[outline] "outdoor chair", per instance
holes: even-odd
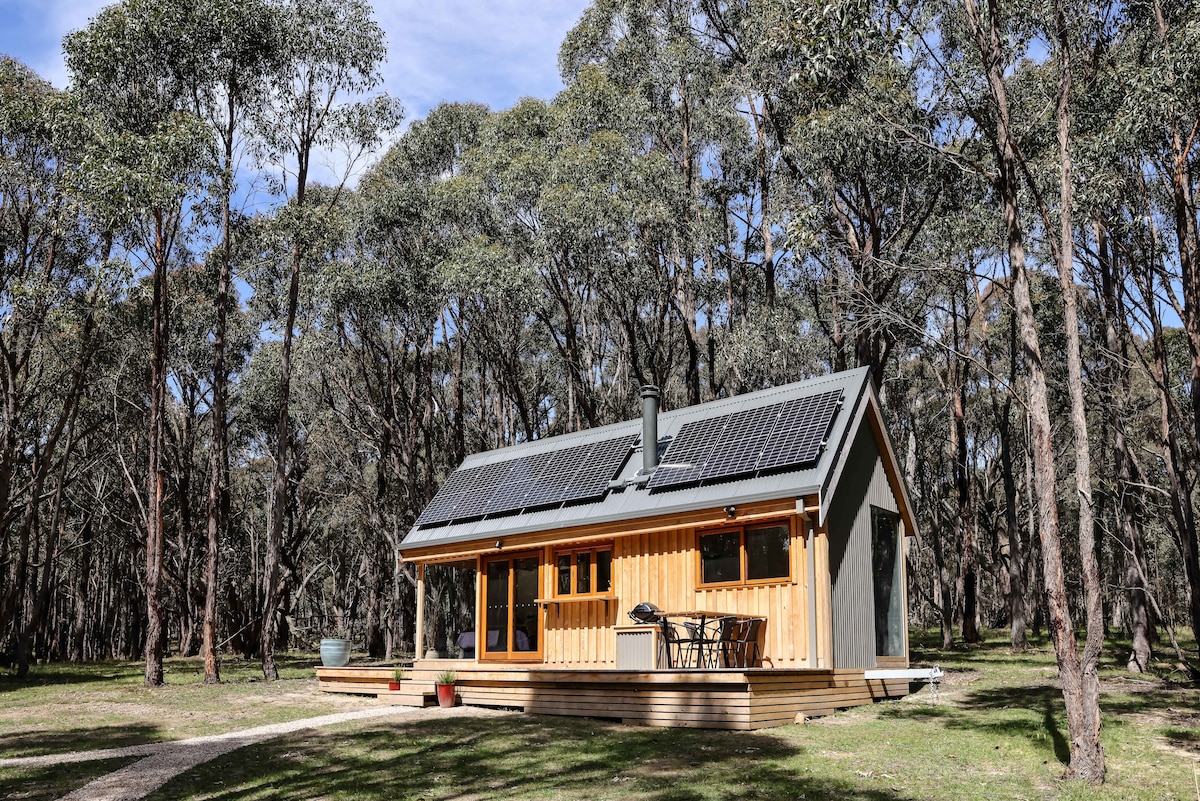
[[[750,618],[737,621],[731,633],[731,637],[724,647],[725,666],[730,667],[757,667],[761,665],[761,655],[758,644],[759,632],[765,620],[761,618]]]
[[[701,662],[700,667],[713,668],[728,667],[726,656],[726,652],[733,636],[738,619],[734,617],[721,617],[708,622],[713,628],[703,633],[703,639],[697,644]]]
[[[667,660],[667,668],[676,669],[684,666],[694,646],[694,641],[691,636],[684,637],[680,636],[679,627],[663,618],[659,624],[661,628],[663,645]]]

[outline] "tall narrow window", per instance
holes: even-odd
[[[489,562],[486,571],[486,653],[503,653],[508,651],[509,611],[510,594],[509,590],[510,562],[506,560]]]
[[[892,512],[872,507],[872,551],[875,618],[876,654],[882,656],[904,656],[904,625],[903,591],[897,516]]]

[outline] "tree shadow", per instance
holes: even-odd
[[[94,667],[90,668],[79,667],[74,669],[63,666],[54,666],[48,670],[42,665],[30,670],[26,677],[20,678],[13,673],[0,674],[0,693],[11,692],[36,687],[105,682],[109,682],[127,677],[128,671],[122,671],[113,666],[112,670]]]
[[[24,801],[48,801],[59,798],[97,778],[126,766],[138,758],[130,757],[83,763],[74,763],[32,768],[0,769],[0,799],[20,799]]]
[[[1058,725],[1054,706],[1048,698],[1043,704],[1043,718],[1042,722],[1045,729],[1052,741],[1055,755],[1059,762],[1065,765],[1070,765],[1070,747],[1066,737],[1064,737]]]
[[[848,801],[900,801],[903,796],[790,768],[787,761],[804,750],[769,733],[637,728],[597,720],[508,715],[496,717],[436,719],[404,724],[378,724],[338,734],[310,732],[244,749],[193,769],[150,797],[156,801],[201,797],[227,801],[253,794],[257,798],[461,799],[474,798],[636,798],[669,801],[754,797],[758,799],[836,798]]]
[[[63,753],[74,751],[106,749],[146,744],[162,740],[163,736],[160,727],[134,723],[90,728],[76,728],[62,731],[50,732],[35,730],[23,730],[7,731],[0,735],[0,759]]]

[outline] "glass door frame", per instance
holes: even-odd
[[[478,568],[479,584],[476,619],[477,623],[476,641],[483,646],[476,649],[476,659],[481,662],[489,661],[504,662],[544,662],[544,646],[545,624],[542,604],[536,604],[537,626],[537,650],[514,651],[515,641],[513,609],[516,584],[512,577],[515,573],[513,566],[516,561],[523,559],[536,559],[538,566],[535,598],[541,598],[545,576],[545,553],[539,550],[486,555],[481,555]],[[506,561],[509,565],[507,651],[487,651],[487,632],[488,564]]]

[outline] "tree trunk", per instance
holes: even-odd
[[[1078,521],[1078,543],[1084,588],[1086,631],[1084,648],[1079,667],[1079,705],[1074,711],[1068,702],[1069,730],[1072,745],[1070,770],[1083,780],[1095,783],[1104,782],[1105,761],[1101,737],[1099,661],[1104,641],[1104,620],[1102,586],[1095,542],[1095,526],[1091,477],[1090,443],[1083,386],[1081,350],[1074,275],[1072,162],[1070,152],[1070,95],[1072,83],[1071,47],[1063,3],[1059,1],[1055,5],[1060,83],[1056,115],[1060,166],[1060,233],[1058,271],[1064,302],[1064,321],[1067,349],[1068,384],[1075,454],[1074,473],[1079,504]]]
[[[162,211],[155,213],[155,238],[153,291],[150,408],[147,454],[147,521],[146,561],[147,625],[145,651],[145,683],[149,686],[161,686],[164,682],[162,663],[166,645],[166,636],[161,605],[161,585],[163,574],[164,540],[164,502],[165,466],[163,462],[164,424],[166,398],[167,356],[169,329],[169,301],[167,287],[167,251]]]
[[[986,33],[974,0],[964,0],[973,35],[986,68],[995,118],[995,149],[999,170],[996,182],[1002,201],[1014,296],[1024,360],[1028,374],[1027,399],[1031,428],[1031,443],[1043,561],[1043,571],[1050,630],[1058,664],[1072,748],[1068,775],[1090,782],[1104,781],[1104,754],[1099,738],[1100,720],[1094,670],[1086,677],[1077,651],[1062,560],[1056,491],[1056,462],[1048,404],[1048,391],[1025,261],[1024,236],[1019,210],[1018,153],[1010,124],[1000,32],[998,0],[988,1],[989,23]],[[1081,552],[1092,551],[1091,567],[1095,567],[1092,529],[1080,527]],[[1092,639],[1092,592],[1088,591],[1089,643]],[[1090,495],[1081,501],[1090,509]]]

